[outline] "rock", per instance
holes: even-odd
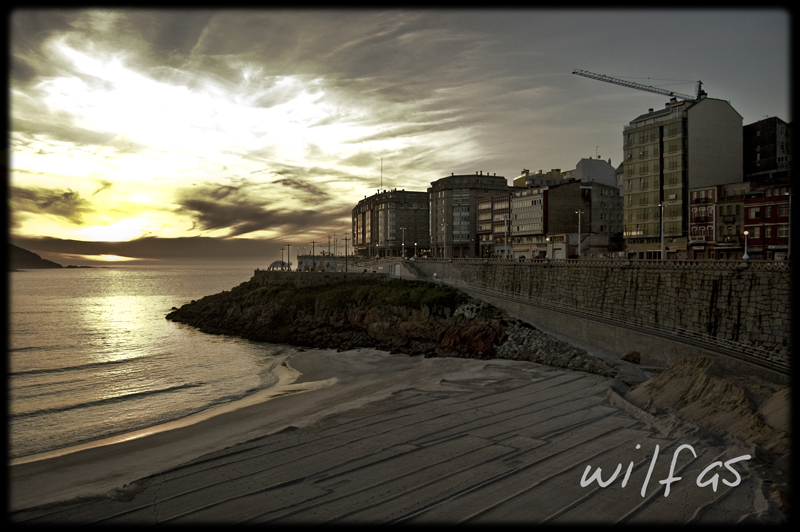
[[[620,358],[621,360],[629,362],[636,364],[641,364],[641,354],[637,351],[633,350],[623,354]]]
[[[343,351],[360,347],[368,347],[412,355],[487,359],[496,358],[523,360],[614,377],[617,372],[612,366],[565,342],[560,341],[484,302],[476,300],[453,288],[419,281],[391,280],[360,280],[332,285],[298,288],[291,285],[264,286],[250,282],[241,284],[230,291],[204,297],[168,314],[167,319],[192,325],[207,333],[235,335],[251,340]]]

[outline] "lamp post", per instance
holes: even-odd
[[[316,242],[314,241],[312,241],[312,270],[315,271],[316,271],[315,257],[315,246]]]
[[[405,259],[405,235],[404,237],[405,233],[404,233],[406,228],[405,227],[401,227],[402,233],[402,245],[401,243],[402,249],[402,258]]]
[[[285,269],[284,268],[283,252],[285,248],[282,247],[281,250],[282,255],[281,262],[281,270]]]
[[[661,207],[661,245],[660,256],[661,260],[665,260],[665,248],[664,225],[664,221],[665,215],[664,217],[666,203],[663,202],[658,205]]]
[[[744,260],[749,260],[749,256],[747,250],[747,244],[749,232],[746,229],[743,233],[745,239],[744,242],[744,254],[742,258]]]
[[[415,242],[414,245],[415,246],[414,253],[414,258],[416,258],[417,254],[417,242]]]
[[[578,216],[579,220],[578,225],[578,259],[582,258],[581,257],[581,216],[584,212],[580,209],[574,212],[579,215]]]
[[[550,244],[551,240],[550,237],[546,237],[546,254],[545,258],[548,260],[552,259],[551,258],[550,253],[551,249]]]
[[[290,249],[291,244],[287,244],[287,262],[288,270],[291,271]]]

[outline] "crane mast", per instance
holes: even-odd
[[[581,70],[575,70],[571,73],[588,78],[615,84],[631,88],[682,99],[691,100],[699,99],[702,88],[702,81],[697,81],[697,94],[694,96],[658,88],[624,80],[604,75]]]

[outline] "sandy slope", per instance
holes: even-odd
[[[743,453],[699,431],[665,434],[650,415],[631,405],[609,390],[610,378],[516,361],[409,357],[365,349],[345,352],[311,351],[295,354],[287,363],[302,375],[292,384],[284,384],[278,397],[188,425],[129,441],[9,468],[12,520],[38,522],[315,522],[660,522],[664,523],[761,521],[780,522],[783,518],[762,487],[763,475],[745,459],[732,466],[742,478],[740,484],[699,487],[694,480],[715,460],[730,460]],[[602,489],[597,482],[580,485],[585,469],[601,468],[603,481],[619,466],[622,471],[613,483]],[[674,452],[683,444],[691,445],[698,458],[684,448],[677,456],[674,476],[680,476],[667,497],[661,480],[668,478]],[[734,474],[722,469],[719,478],[732,482]],[[621,481],[630,462],[631,470],[626,487]],[[660,450],[649,475],[656,444]]]

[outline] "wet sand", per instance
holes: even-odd
[[[615,523],[619,522],[700,523],[776,522],[783,518],[764,499],[760,474],[745,460],[708,472],[705,480],[719,473],[717,488],[697,486],[696,479],[709,465],[745,455],[748,449],[730,447],[689,430],[679,436],[661,430],[609,389],[613,379],[517,361],[411,357],[363,349],[345,352],[301,351],[288,360],[283,382],[270,399],[184,425],[117,443],[9,467],[11,522],[90,523],[277,522],[284,523],[359,522]],[[590,478],[599,465],[604,482],[619,468],[617,480],[602,488],[596,480],[583,487],[580,483],[588,464]],[[686,443],[676,458],[669,496],[661,480],[668,478],[675,451]]]

